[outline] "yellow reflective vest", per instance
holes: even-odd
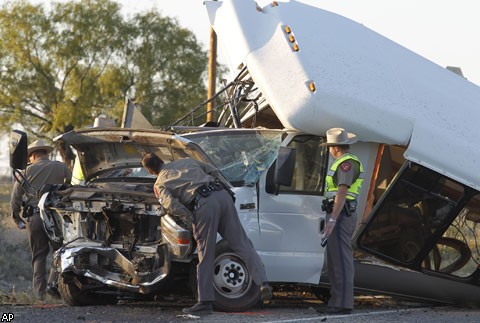
[[[354,155],[346,153],[334,162],[331,166],[327,173],[326,180],[326,197],[333,197],[336,193],[338,191],[338,187],[334,183],[333,177],[339,165],[348,160],[353,160],[359,163],[360,168],[359,169],[360,173],[358,177],[352,184],[349,188],[346,196],[347,200],[354,200],[358,197],[363,180],[363,166],[360,160]]]
[[[84,184],[85,179],[84,176],[80,163],[79,159],[80,158],[76,157],[72,173],[72,178],[71,183],[74,185],[79,185]]]

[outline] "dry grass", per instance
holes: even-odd
[[[0,304],[12,303],[31,303],[33,299],[31,287],[31,279],[32,275],[31,264],[31,255],[28,243],[28,234],[26,230],[19,230],[11,220],[9,203],[11,188],[11,182],[0,179]]]

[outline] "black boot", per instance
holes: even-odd
[[[182,312],[186,314],[199,315],[208,315],[212,313],[213,311],[213,302],[211,301],[200,301],[191,307],[185,308],[182,309]]]

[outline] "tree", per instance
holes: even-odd
[[[136,15],[131,23],[132,35],[129,39],[128,48],[127,69],[134,80],[136,101],[142,105],[142,112],[156,125],[167,125],[181,116],[205,99],[206,91],[204,79],[207,68],[207,54],[202,50],[195,37],[190,31],[178,27],[175,21],[159,16],[153,12],[141,15]]]
[[[147,118],[158,127],[168,124],[205,99],[204,79],[207,67],[207,53],[202,50],[193,33],[179,26],[176,20],[162,16],[155,11],[136,14],[129,20],[121,15],[119,4],[109,0],[86,0],[53,4],[49,12],[41,5],[33,5],[23,0],[5,3],[0,10],[0,132],[9,131],[13,124],[20,123],[35,137],[50,137],[66,131],[91,125],[96,116],[104,114],[117,119],[119,125],[126,96],[135,97]]]

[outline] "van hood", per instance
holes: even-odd
[[[103,128],[101,129],[85,129],[72,131],[61,135],[55,138],[54,141],[70,146],[76,150],[78,157],[80,161],[85,179],[87,181],[109,171],[125,168],[137,168],[142,167],[141,161],[144,154],[149,153],[155,153],[166,162],[188,157],[205,162],[210,162],[209,158],[196,143],[170,132],[151,130],[116,128]]]

